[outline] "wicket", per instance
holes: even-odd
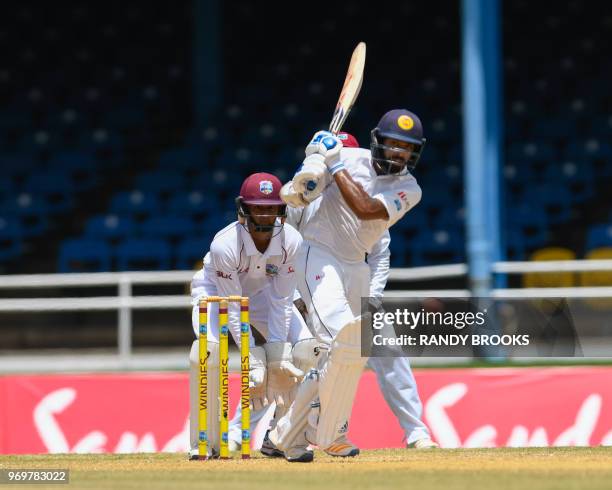
[[[242,434],[241,449],[242,459],[250,459],[250,413],[249,374],[249,298],[238,296],[221,297],[215,296],[201,298],[199,305],[199,360],[200,366],[199,387],[199,435],[198,454],[201,459],[207,459],[208,441],[208,429],[207,425],[208,405],[208,344],[207,340],[208,326],[208,303],[219,303],[219,394],[220,451],[219,458],[224,459],[229,459],[229,450],[228,446],[229,438],[229,393],[228,306],[229,302],[240,303],[240,321],[241,325],[240,346],[241,370],[241,424]]]

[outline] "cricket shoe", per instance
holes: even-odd
[[[349,441],[346,435],[342,435],[334,441],[331,445],[324,449],[324,450],[328,455],[336,457],[352,457],[357,456],[360,452],[359,448]],[[306,439],[311,445],[315,445],[314,440],[316,440],[315,433],[316,435],[316,429],[311,425],[309,425],[305,433]]]
[[[430,449],[439,448],[439,445],[428,437],[422,439],[420,439],[411,443],[407,444],[407,448],[416,449]]]
[[[189,460],[192,461],[202,460],[217,459],[219,458],[219,453],[214,449],[212,449],[212,453],[208,456],[202,457],[199,456],[197,448],[196,450],[191,450],[189,454]]]
[[[331,445],[324,449],[324,450],[328,455],[336,457],[353,457],[357,456],[360,452],[359,448],[349,441],[349,439],[344,435],[334,441]]]
[[[281,457],[285,457],[284,452],[277,448],[274,444],[269,438],[269,434],[270,430],[267,430],[261,446],[260,451],[264,456],[275,458]]]
[[[287,462],[295,462],[306,463],[314,461],[314,451],[310,450],[307,445],[299,445],[291,448],[284,452],[284,456]]]

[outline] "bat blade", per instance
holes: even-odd
[[[356,47],[353,52],[345,80],[329,127],[329,131],[336,135],[340,131],[359,94],[362,85],[366,54],[366,46],[364,42],[360,42]]]

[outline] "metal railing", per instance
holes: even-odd
[[[132,310],[190,308],[190,297],[186,295],[151,295],[133,296],[133,285],[164,285],[189,284],[195,271],[155,271],[148,272],[86,273],[23,275],[12,275],[0,276],[0,289],[9,290],[44,288],[117,286],[117,296],[44,298],[20,298],[0,299],[0,312],[10,313],[76,311],[117,311],[117,355],[109,361],[111,367],[120,368],[134,367],[132,347]],[[612,271],[612,260],[574,260],[569,261],[513,262],[498,262],[493,265],[493,272],[506,274],[602,271]],[[491,293],[493,297],[521,298],[546,297],[612,297],[612,287],[534,288],[494,289]],[[465,263],[438,266],[391,269],[389,280],[403,283],[463,276],[469,271]],[[466,289],[438,290],[402,290],[387,290],[387,294],[397,297],[470,297],[470,291]]]

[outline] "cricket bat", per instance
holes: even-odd
[[[366,43],[360,42],[353,51],[346,77],[329,127],[329,131],[336,135],[341,129],[359,94],[362,85],[366,54]]]

